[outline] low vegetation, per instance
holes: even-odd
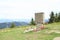
[[[15,26],[15,25],[12,21],[10,28],[14,28]]]
[[[13,28],[1,29],[0,32],[0,40],[52,40],[56,37],[60,37],[60,33],[53,32],[49,33],[50,31],[54,30],[55,31],[56,30],[60,32],[60,22],[56,23],[55,23],[44,25],[45,27],[46,28],[37,32],[32,32],[24,33],[24,29],[25,30],[30,27],[34,27],[33,28],[37,26],[22,26],[18,28],[15,28],[11,29]]]

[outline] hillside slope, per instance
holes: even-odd
[[[38,32],[32,32],[24,33],[24,30],[30,27],[34,27],[33,28],[37,26],[24,26],[17,28],[13,28],[11,29],[12,28],[8,29],[4,29],[0,30],[0,40],[54,40],[52,39],[58,36],[60,36],[60,33],[54,33],[56,32],[48,33],[48,32],[52,30],[59,30],[60,32],[60,23],[51,23],[53,24],[49,24],[45,25],[45,29],[41,30]]]

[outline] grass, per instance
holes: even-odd
[[[13,28],[11,29],[12,28],[2,29],[0,31],[0,40],[53,40],[53,38],[60,36],[60,33],[56,33],[54,32],[50,33],[50,34],[45,31],[49,31],[48,32],[51,30],[59,30],[60,32],[60,23],[51,23],[53,24],[49,24],[45,25],[45,29],[42,30],[38,32],[33,32],[23,33],[25,29],[29,27],[33,27],[33,28],[37,26],[24,26],[17,28]]]

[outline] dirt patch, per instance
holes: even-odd
[[[60,40],[60,37],[56,37],[52,40]]]

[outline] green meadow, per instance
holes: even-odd
[[[59,22],[57,23],[48,24],[44,25],[45,27],[45,29],[35,32],[32,31],[27,33],[24,33],[24,29],[25,30],[30,27],[34,27],[33,28],[37,26],[30,26],[32,25],[28,26],[23,26],[16,28],[10,28],[0,29],[0,40],[52,40],[56,37],[60,37],[60,22]]]

